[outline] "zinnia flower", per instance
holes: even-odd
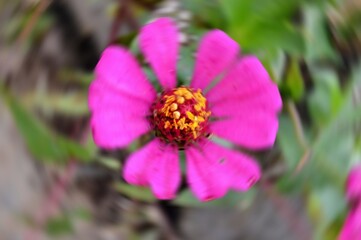
[[[346,185],[346,193],[347,197],[350,202],[361,202],[361,165],[356,165],[358,166],[353,167],[348,176],[348,177]]]
[[[346,185],[346,194],[351,207],[351,210],[347,217],[343,227],[339,236],[339,240],[357,240],[361,239],[361,165],[360,165],[353,168],[349,174]]]
[[[188,184],[195,195],[202,201],[223,197],[229,189],[244,191],[250,188],[261,176],[260,168],[253,158],[247,155],[212,142],[209,137],[213,135],[253,150],[273,146],[278,128],[277,114],[281,108],[282,103],[277,86],[271,80],[267,72],[258,59],[253,56],[238,57],[240,50],[237,43],[220,30],[212,30],[202,38],[196,55],[194,73],[189,86],[177,86],[177,73],[176,68],[179,46],[177,27],[170,18],[160,18],[142,27],[139,38],[140,48],[153,70],[163,90],[159,95],[157,93],[130,52],[120,46],[110,46],[105,49],[95,70],[96,78],[91,85],[89,95],[89,103],[92,115],[91,122],[93,136],[96,144],[106,149],[125,147],[144,134],[153,132],[156,137],[143,147],[129,156],[124,167],[124,179],[131,184],[150,187],[155,196],[160,199],[173,199],[181,182],[181,171],[178,152],[184,149],[186,157],[186,171]]]

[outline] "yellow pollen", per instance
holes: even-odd
[[[168,121],[166,121],[164,125],[165,130],[166,129],[170,127],[171,127],[171,123]]]
[[[194,116],[191,112],[187,111],[186,113],[187,117],[191,120],[194,120]]]
[[[176,111],[174,111],[173,114],[173,118],[175,119],[179,119],[181,115],[180,112]]]
[[[182,130],[187,127],[187,124],[185,123],[185,119],[183,116],[177,123],[179,126],[180,130]]]
[[[192,99],[193,97],[193,95],[191,93],[187,92],[184,94],[184,97],[188,100]]]
[[[172,103],[170,106],[170,110],[173,111],[177,110],[178,109],[178,105],[176,103]]]
[[[177,100],[178,105],[179,104],[183,104],[185,101],[184,97],[178,97]]]
[[[197,112],[201,111],[202,108],[200,104],[196,104],[195,106],[194,104],[194,108]]]
[[[174,102],[175,98],[175,96],[171,95],[173,96],[168,96],[167,100],[166,98],[166,103],[168,104]]]

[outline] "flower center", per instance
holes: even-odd
[[[186,87],[180,87],[164,92],[156,101],[152,107],[152,113],[151,122],[155,130],[157,136],[169,142],[173,142],[182,147],[188,143],[196,141],[199,137],[208,135],[208,119],[211,113],[207,108],[207,100],[202,94],[201,90],[196,90]]]

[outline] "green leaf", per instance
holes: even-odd
[[[180,53],[180,58],[178,62],[177,69],[177,71],[178,77],[180,81],[180,85],[190,85],[191,78],[193,74],[194,58],[194,51],[192,48],[188,47],[186,48],[181,48]]]
[[[241,0],[243,1],[235,0],[221,0],[220,3],[221,8],[225,14],[226,17],[229,24],[234,26],[239,25],[245,26],[255,21],[259,21],[260,19],[264,19],[267,21],[278,21],[287,19],[293,15],[297,8],[301,0],[287,1],[289,0]]]
[[[313,4],[308,4],[303,7],[303,12],[305,24],[304,23],[305,30],[306,58],[308,61],[321,60],[329,60],[327,59],[335,60],[337,59],[336,54],[330,43],[330,40],[327,32],[326,23],[327,18],[322,8]]]
[[[286,58],[284,53],[280,50],[275,50],[271,51],[267,51],[267,54],[261,54],[258,56],[267,70],[271,77],[273,81],[279,85],[282,81],[283,76],[283,72],[286,64]]]
[[[71,158],[75,158],[82,161],[87,161],[92,160],[92,153],[78,143],[62,136],[58,136],[51,131],[48,127],[32,114],[25,109],[12,95],[7,92],[0,85],[0,94],[7,104],[11,112],[19,130],[23,136],[30,151],[37,159],[47,162],[65,163]]]
[[[29,102],[26,104],[31,104],[36,106],[36,107],[41,109],[41,111],[51,114],[59,114],[74,117],[79,117],[84,116],[89,114],[88,105],[86,94],[81,92],[64,94],[65,93],[53,92],[51,93],[41,93],[37,96],[34,94],[30,95]]]
[[[68,158],[74,158],[79,161],[86,162],[90,162],[94,161],[95,152],[88,148],[84,147],[80,144],[74,141],[69,139],[62,136],[56,136],[55,140],[58,144],[59,148],[63,151],[67,157]]]
[[[66,69],[61,71],[60,70],[59,78],[62,82],[67,83],[75,83],[79,84],[84,87],[87,88],[89,87],[91,83],[95,78],[93,73],[91,72],[86,72],[78,71],[71,69]]]
[[[73,219],[78,219],[86,221],[90,221],[92,218],[93,217],[91,211],[89,209],[81,207],[73,209],[70,215]]]
[[[141,201],[148,202],[153,202],[156,200],[150,189],[145,187],[141,187],[130,185],[123,183],[119,182],[115,184],[115,189],[130,198]]]
[[[271,50],[282,49],[294,54],[300,55],[303,52],[304,48],[303,36],[301,34],[294,26],[286,22],[282,21],[283,22],[271,21],[267,22],[261,21],[257,21],[243,28],[240,26],[235,26],[231,27],[228,31],[231,37],[240,43],[242,47],[251,50],[256,50],[260,49]]]
[[[224,207],[241,206],[239,207],[249,206],[252,202],[256,194],[255,187],[245,192],[241,192],[243,193],[231,191],[227,193],[227,195],[222,198],[206,202],[202,202],[198,200],[190,190],[185,190],[179,194],[179,195],[176,199],[172,201],[172,204],[179,206],[188,207],[210,207],[215,206]]]
[[[220,1],[221,8],[227,17],[228,22],[228,26],[227,30],[232,37],[241,44],[242,47],[250,50],[255,50],[260,49],[271,50],[280,48],[295,54],[302,54],[304,47],[303,38],[299,31],[292,23],[290,18],[295,11],[300,1],[272,0],[246,0],[242,1],[232,0],[227,0],[223,1]]]
[[[72,233],[73,231],[73,226],[71,221],[68,215],[62,215],[57,217],[51,218],[47,221],[45,228],[47,233],[48,234],[54,237],[56,236],[60,236]]]
[[[190,11],[198,14],[194,14],[193,18],[205,24],[209,27],[214,28],[223,28],[225,24],[225,18],[221,11],[219,11],[219,1],[217,0],[183,0],[182,3],[183,3],[185,8]]]
[[[304,92],[304,84],[303,77],[302,77],[298,62],[294,59],[291,59],[289,68],[287,72],[286,79],[284,85],[286,92],[290,94],[291,98],[296,101],[300,100],[303,96]]]
[[[119,160],[115,159],[116,158],[102,156],[102,158],[101,156],[99,162],[110,169],[118,171],[121,169],[121,164]]]
[[[308,201],[308,211],[313,220],[317,224],[314,224],[315,230],[315,239],[325,239],[325,234],[331,234],[329,231],[330,225],[334,224],[334,223],[343,212],[346,207],[344,199],[343,194],[334,187],[330,186],[325,188],[319,189],[314,189],[309,196]]]
[[[317,126],[323,126],[328,122],[334,117],[336,116],[340,109],[344,98],[339,84],[339,80],[337,74],[331,69],[324,69],[317,66],[310,68],[312,77],[314,78],[315,86],[308,99],[308,103],[311,115]]]
[[[290,118],[286,115],[281,115],[279,118],[279,126],[278,135],[277,139],[287,165],[290,170],[290,171],[294,171],[301,158],[304,153],[304,149],[300,146],[300,144],[297,140],[297,138],[294,127]]]

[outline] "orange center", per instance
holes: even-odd
[[[193,142],[202,136],[206,136],[208,128],[208,119],[211,113],[207,107],[207,100],[202,94],[201,90],[196,90],[186,87],[179,87],[163,93],[153,105],[152,110],[153,114],[151,120],[157,136],[160,137],[169,142],[175,142],[180,146],[184,146],[189,142]]]

